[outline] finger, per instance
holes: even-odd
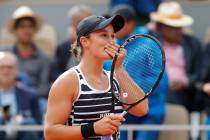
[[[122,48],[122,47],[114,42],[115,43],[109,43],[111,42],[107,43],[107,47],[108,46],[113,49],[116,50],[120,48]]]
[[[113,45],[109,44],[108,44],[104,47],[110,50],[112,50],[116,52],[118,49],[118,48]]]
[[[110,52],[115,53],[118,51],[111,48],[107,47],[108,48],[104,48]]]
[[[107,52],[113,56],[113,58],[116,54],[119,55],[119,52],[116,52],[118,51],[111,48],[105,48],[106,52]]]
[[[110,42],[107,44],[109,44],[114,47],[117,48],[118,48],[122,47],[115,42]]]
[[[123,48],[121,48],[119,54],[119,55],[124,56],[126,55],[126,50]]]
[[[111,134],[113,134],[117,132],[118,131],[118,127],[113,126],[115,125],[110,125],[109,128]]]
[[[113,120],[109,122],[112,124],[111,125],[117,128],[118,129],[121,125],[121,121],[119,120]]]
[[[123,116],[119,114],[120,115],[114,114],[112,114],[108,116],[111,120],[117,120],[121,121],[125,120]]]
[[[114,50],[115,52],[119,52],[123,51],[124,52],[126,50],[117,44],[116,43],[112,44],[114,43],[109,43],[105,46],[110,50]]]
[[[113,58],[115,54],[116,53],[107,49],[105,49],[105,52]]]

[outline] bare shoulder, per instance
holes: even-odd
[[[76,73],[72,70],[68,70],[60,76],[59,77],[53,84],[50,90],[48,98],[47,110],[46,112],[45,123],[49,125],[58,124],[65,124],[65,123],[68,118],[72,108],[72,105],[78,92],[78,84],[79,82]]]
[[[50,90],[49,97],[54,96],[60,95],[59,96],[62,94],[63,97],[70,97],[74,98],[74,97],[78,90],[78,84],[79,82],[76,74],[75,71],[74,71],[70,69],[70,70],[67,71],[60,75],[53,84]]]
[[[56,80],[53,85],[59,85],[57,84],[61,85],[59,84],[63,85],[61,84],[67,84],[71,83],[72,84],[76,82],[74,81],[78,81],[77,76],[75,72],[75,71],[70,69],[70,70],[67,71],[60,75]]]

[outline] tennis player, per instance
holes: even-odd
[[[45,127],[44,131],[46,140],[79,140],[83,139],[94,140],[103,140],[108,138],[110,140],[119,140],[119,135],[118,130],[121,124],[125,119],[120,114],[126,106],[122,106],[119,102],[114,101],[114,108],[113,105],[113,100],[110,88],[109,72],[103,70],[103,64],[105,60],[112,59],[116,51],[119,46],[114,42],[115,32],[119,31],[124,25],[124,20],[120,15],[115,15],[108,19],[100,16],[90,16],[82,20],[77,27],[77,41],[72,49],[75,55],[80,58],[80,64],[66,71],[56,80],[52,86],[49,94],[47,110],[45,121]],[[127,81],[128,85],[133,82],[129,77],[124,69],[122,64],[126,53],[124,49],[121,49],[115,67],[115,79],[119,87],[125,91],[127,87],[123,81]],[[128,112],[137,116],[144,116],[148,111],[148,102],[147,100],[137,105]],[[143,91],[139,89],[140,94],[144,95]],[[130,88],[140,88],[137,86],[133,86]],[[117,92],[117,88],[113,89]],[[110,113],[114,110],[114,114]]]

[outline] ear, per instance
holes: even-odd
[[[80,42],[85,49],[89,44],[89,41],[87,37],[81,37],[80,40]]]

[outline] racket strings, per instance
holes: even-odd
[[[145,37],[140,37],[132,40],[128,42],[125,46],[127,53],[126,57],[124,61],[124,67],[127,72],[129,77],[135,81],[133,82],[129,82],[122,79],[118,80],[121,81],[120,85],[126,85],[120,87],[126,87],[126,89],[121,89],[117,96],[120,101],[124,103],[131,104],[136,102],[142,98],[143,98],[142,94],[136,94],[140,92],[138,92],[133,90],[133,86],[137,84],[144,91],[145,95],[151,92],[152,89],[154,85],[157,81],[164,65],[162,59],[163,55],[160,48],[159,44],[153,40],[149,38]]]
[[[138,98],[143,98],[144,94],[139,94],[142,93],[143,93],[143,91],[139,92],[140,89],[138,88],[132,88],[137,86],[136,85],[136,84],[128,74],[125,74],[127,75],[123,75],[126,77],[119,76],[117,77],[120,82],[118,83],[121,85],[119,91],[114,93],[116,98],[123,103],[130,104],[137,102],[140,99]],[[126,81],[123,79],[131,79],[127,81]]]

